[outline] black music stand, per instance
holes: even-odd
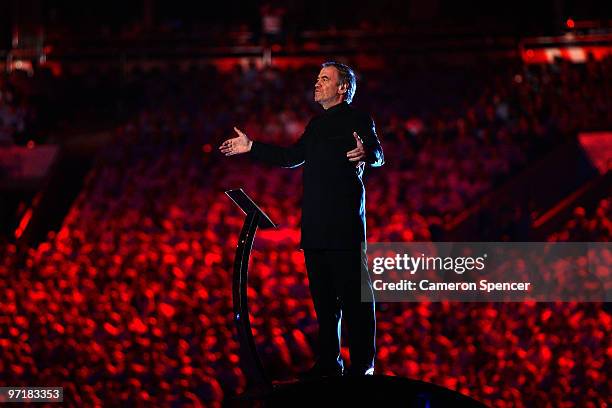
[[[249,315],[247,292],[249,258],[257,227],[264,229],[277,227],[271,220],[253,201],[241,188],[226,191],[225,194],[247,215],[242,228],[236,250],[233,272],[233,285],[232,289],[234,320],[238,332],[240,347],[240,365],[247,382],[247,393],[252,394],[269,393],[272,389],[272,383],[266,374],[256,348],[252,332]]]

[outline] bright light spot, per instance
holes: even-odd
[[[575,27],[575,23],[573,19],[569,18],[571,19],[567,19],[566,24],[568,28],[573,29]]]

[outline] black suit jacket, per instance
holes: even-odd
[[[365,247],[366,237],[365,204],[365,190],[362,180],[363,168],[356,168],[355,163],[348,160],[345,153],[357,147],[353,135],[355,131],[361,137],[367,155],[365,161],[369,166],[376,167],[383,165],[384,161],[383,151],[376,133],[374,123],[370,116],[353,109],[345,101],[330,108],[309,122],[303,134],[296,143],[288,147],[282,147],[254,141],[251,150],[251,158],[275,165],[292,168],[304,165],[303,175],[302,230],[300,247],[304,249],[357,249]]]

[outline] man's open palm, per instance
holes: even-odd
[[[221,152],[227,156],[238,154],[246,153],[251,150],[252,142],[246,135],[246,134],[234,126],[234,130],[238,136],[234,138],[224,141],[219,148]]]
[[[363,144],[363,142],[359,135],[355,132],[352,133],[356,142],[356,148],[349,151],[346,155],[350,162],[355,162],[356,167],[363,167],[366,163],[362,161],[366,156],[365,150]]]

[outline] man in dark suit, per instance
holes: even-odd
[[[370,116],[350,107],[356,88],[355,73],[348,66],[335,62],[323,63],[315,85],[314,98],[326,111],[310,120],[300,139],[290,147],[281,147],[250,140],[241,130],[234,128],[238,136],[223,143],[219,148],[226,156],[248,152],[254,159],[288,168],[304,165],[303,177],[302,232],[300,245],[304,252],[310,288],[319,326],[319,346],[317,362],[303,377],[343,375],[344,364],[340,354],[340,324],[343,313],[346,321],[351,362],[347,375],[372,375],[374,370],[375,349],[375,307],[370,278],[367,268],[365,206],[365,190],[362,180],[365,164],[375,168],[384,164],[383,152]]]

